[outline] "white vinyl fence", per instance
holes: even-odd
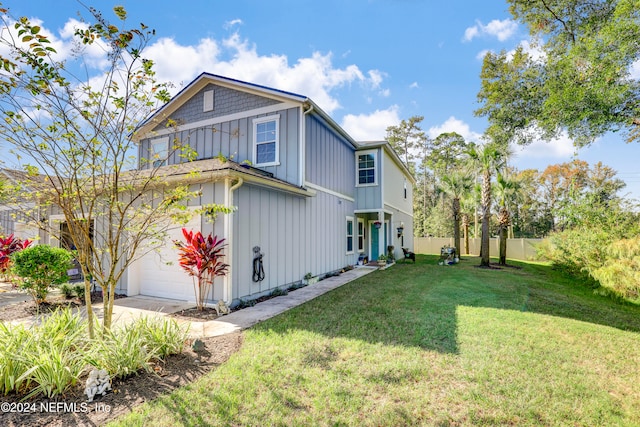
[[[517,260],[532,260],[536,258],[536,246],[544,240],[540,239],[518,238],[520,239],[507,239],[507,258]],[[414,238],[414,252],[420,254],[440,254],[440,249],[444,246],[454,246],[454,238],[419,237]],[[469,238],[469,255],[479,255],[480,249],[480,238]],[[499,239],[493,237],[490,241],[490,256],[495,257],[499,256]],[[462,255],[466,255],[464,243],[464,239],[462,239],[460,244]]]

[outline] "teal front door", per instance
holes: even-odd
[[[383,253],[386,255],[387,250],[386,249],[388,245],[387,239],[388,231],[388,224],[389,223],[385,222],[383,228],[377,229],[373,223],[370,224],[371,253],[370,260],[374,261],[378,259],[379,255]],[[384,244],[382,250],[379,247],[379,242],[381,231],[383,235],[383,242]]]
[[[374,226],[373,222],[370,226],[371,248],[371,253],[370,260],[374,261],[378,259],[379,253],[378,254],[379,236],[379,229]]]

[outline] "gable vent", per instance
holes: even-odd
[[[214,90],[204,91],[204,101],[203,112],[213,111],[214,109]]]

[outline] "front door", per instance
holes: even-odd
[[[388,243],[387,237],[388,233],[388,221],[384,222],[383,228],[376,228],[374,220],[369,222],[370,234],[370,246],[369,250],[370,254],[370,260],[373,261],[377,260],[380,254],[384,253],[386,255]],[[381,238],[380,234],[382,234],[383,241],[383,245],[382,249],[379,248],[380,238]]]
[[[378,251],[379,241],[379,229],[375,227],[374,223],[370,221],[370,261],[376,261],[379,255]]]

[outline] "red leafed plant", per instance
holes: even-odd
[[[200,231],[197,232],[189,231],[184,228],[182,230],[186,242],[174,241],[180,255],[179,264],[188,274],[194,278],[194,288],[196,299],[196,305],[199,310],[204,310],[206,298],[216,276],[225,276],[229,265],[222,261],[224,254],[222,253],[225,246],[225,239],[219,239],[211,234],[205,238]]]
[[[14,236],[14,233],[4,238],[0,237],[0,273],[7,276],[11,262],[10,256],[14,253],[22,250],[28,247],[32,243],[33,242],[27,239],[23,240]]]

